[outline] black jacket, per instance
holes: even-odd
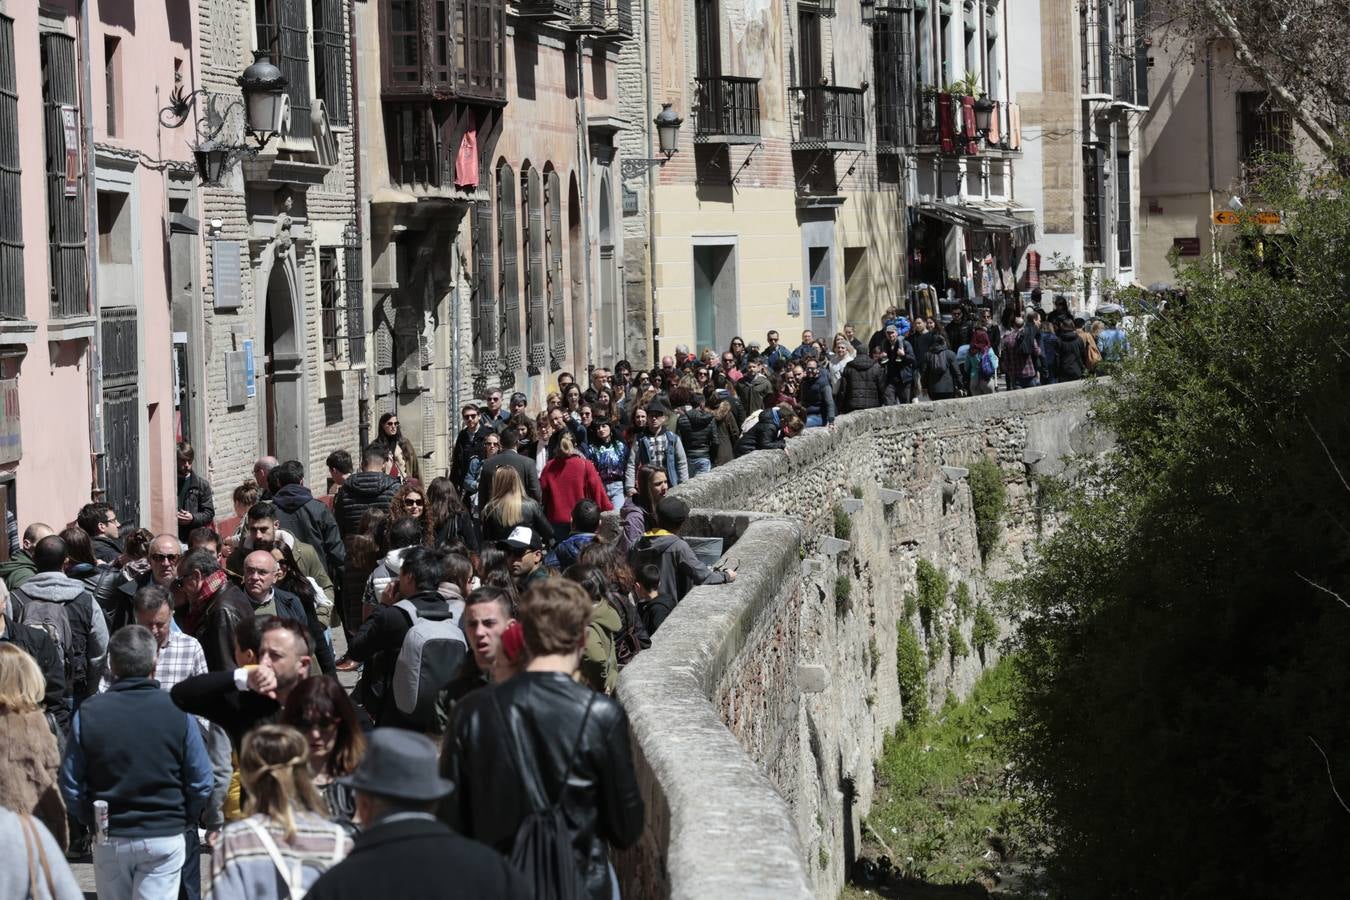
[[[1060,330],[1057,335],[1057,349],[1054,374],[1057,381],[1069,381],[1080,380],[1087,371],[1087,346],[1070,322],[1070,328]]]
[[[527,457],[514,450],[503,450],[484,461],[479,473],[478,506],[480,511],[492,497],[492,482],[496,471],[504,465],[517,470],[527,495],[537,501],[543,502],[537,466],[533,457]]]
[[[69,729],[70,713],[66,698],[66,686],[65,669],[60,649],[56,642],[45,630],[16,623],[7,617],[1,619],[4,630],[0,635],[0,642],[10,642],[26,652],[36,661],[45,678],[44,710],[50,720],[54,720],[64,735]]]
[[[954,396],[962,386],[962,377],[955,353],[945,347],[941,352],[931,351],[925,358],[923,364],[923,383],[930,396]]]
[[[780,422],[775,418],[776,408],[767,408],[760,413],[758,422],[742,434],[736,446],[735,452],[738,457],[758,450],[769,449],[785,449],[785,442],[781,435]]]
[[[104,535],[100,534],[91,538],[92,547],[96,560],[101,563],[112,564],[122,555],[123,550],[117,541]],[[180,527],[180,539],[185,540],[186,538],[182,536]]]
[[[305,895],[308,900],[368,900],[375,897],[395,897],[401,900],[440,900],[448,895],[447,879],[453,882],[455,896],[485,900],[529,900],[533,890],[503,856],[476,842],[454,833],[444,823],[414,814],[391,821],[381,820],[355,838],[353,850],[344,860],[321,876]]]
[[[691,408],[679,416],[676,429],[685,450],[686,458],[711,458],[715,442],[716,423],[712,414],[704,409]]]
[[[393,497],[400,484],[400,480],[382,472],[359,471],[350,475],[336,494],[333,512],[340,532],[345,538],[358,532],[362,516],[370,509],[388,510]]]
[[[450,476],[453,483],[463,492],[465,480],[469,472],[469,464],[472,459],[481,459],[483,455],[482,445],[486,436],[494,431],[491,425],[480,420],[480,426],[472,432],[465,428],[459,431],[453,449]]]
[[[391,681],[404,640],[413,625],[406,611],[392,606],[382,606],[369,617],[351,641],[347,653],[348,658],[365,663],[359,687],[359,695],[365,708],[378,726],[409,724],[392,700]],[[421,592],[408,598],[420,612],[444,612],[448,603],[438,592]],[[455,652],[463,650],[456,642]],[[459,664],[452,664],[451,669],[459,669]]]
[[[236,627],[240,621],[253,617],[253,609],[247,596],[235,583],[227,581],[224,585],[208,602],[207,608],[192,635],[202,646],[208,668],[211,672],[232,671],[235,667],[234,647]]]
[[[573,847],[592,900],[607,900],[611,895],[607,844],[622,849],[634,845],[643,833],[644,805],[633,767],[627,717],[619,704],[562,674],[526,671],[497,686],[474,691],[456,705],[447,734],[441,769],[457,787],[444,808],[452,829],[509,854],[520,822],[533,809],[558,800],[573,831]],[[526,783],[540,785],[546,797],[531,800],[526,793]],[[522,768],[535,774],[530,782],[521,776]],[[562,781],[572,759],[570,778]]]
[[[522,520],[511,527],[505,526],[492,514],[483,515],[481,521],[481,542],[483,546],[493,546],[497,542],[506,539],[514,527],[521,526],[529,527],[542,536],[547,546],[553,544],[553,531],[542,504],[527,498],[522,505]]]
[[[845,365],[841,385],[839,406],[841,412],[848,412],[879,407],[883,404],[886,375],[886,367],[864,356],[857,356]]]
[[[315,499],[308,488],[299,484],[288,484],[279,489],[273,499],[278,511],[278,519],[281,527],[291,532],[298,540],[308,544],[320,553],[327,568],[330,578],[337,579],[346,560],[346,550],[333,513],[320,501]]]
[[[229,737],[235,751],[239,750],[244,736],[257,725],[274,723],[279,719],[281,707],[276,700],[250,691],[238,691],[234,681],[234,669],[212,672],[187,678],[174,685],[170,692],[173,702],[186,713],[203,717],[223,728]]]
[[[177,509],[192,513],[192,519],[188,522],[178,522],[178,533],[180,541],[186,542],[189,534],[194,528],[211,525],[215,517],[212,488],[203,478],[193,472],[178,480]]]

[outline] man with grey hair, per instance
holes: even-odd
[[[108,803],[107,831],[93,847],[97,893],[102,897],[135,897],[139,900],[173,900],[178,896],[186,849],[184,835],[191,823],[195,823],[214,785],[212,768],[197,724],[181,711],[153,678],[159,645],[149,628],[130,624],[113,635],[107,652],[115,681],[107,692],[87,699],[76,711],[61,771],[61,790],[71,814],[91,829],[95,828],[94,802]]]
[[[265,455],[256,461],[253,468],[253,475],[258,487],[260,500],[271,500],[271,493],[269,486],[269,476],[272,470],[281,463],[275,456]]]

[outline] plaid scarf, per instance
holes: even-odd
[[[223,589],[228,580],[227,573],[223,570],[219,570],[205,576],[196,596],[190,599],[188,611],[183,627],[185,632],[190,635],[195,635],[213,598]]]

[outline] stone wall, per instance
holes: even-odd
[[[989,585],[1025,558],[1041,524],[1035,509],[1035,476],[1061,472],[1070,454],[1096,452],[1102,441],[1091,423],[1085,385],[1065,385],[972,399],[880,409],[840,417],[835,431],[815,430],[789,443],[789,452],[765,451],[737,461],[675,490],[695,508],[688,531],[726,539],[725,564],[739,570],[734,584],[694,589],[620,679],[619,694],[631,719],[638,769],[649,806],[647,831],[638,847],[619,856],[626,897],[837,897],[874,793],[872,763],[908,702],[938,708],[949,693],[964,696],[998,649],[951,653],[947,636],[958,630],[969,648],[972,617],[949,604],[927,625],[905,610],[920,557],[946,572],[952,588],[966,581],[976,602],[988,602]],[[1000,465],[1009,496],[1002,543],[984,564],[979,558],[971,498],[962,467],[983,457]],[[912,628],[931,659],[925,697],[901,697],[897,681],[896,649],[898,628]],[[836,509],[847,518],[847,541],[836,535]]]

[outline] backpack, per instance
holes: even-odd
[[[80,633],[72,626],[69,608],[71,604],[80,600],[83,595],[67,603],[57,602],[30,597],[19,587],[14,593],[19,596],[22,607],[19,623],[45,631],[60,650],[63,660],[68,693],[82,697],[89,692],[89,679],[87,653],[88,632]]]
[[[605,595],[606,602],[617,611],[623,624],[620,631],[613,635],[614,648],[618,669],[622,670],[642,648],[638,630],[636,609],[626,602],[622,596],[612,590]]]
[[[996,374],[996,365],[992,351],[987,351],[979,357],[979,371],[982,379],[987,380],[993,378]]]
[[[583,867],[579,861],[563,809],[563,801],[595,699],[594,693],[590,696],[562,778],[558,798],[550,802],[543,786],[539,784],[536,770],[526,768],[513,739],[514,732],[507,726],[496,691],[490,691],[491,701],[501,725],[501,734],[511,744],[509,755],[527,797],[530,809],[517,828],[509,858],[511,863],[531,886],[536,900],[588,900]]]
[[[1103,356],[1098,348],[1095,340],[1089,335],[1084,332],[1080,331],[1080,338],[1084,340],[1087,348],[1087,369],[1093,370],[1101,363]]]
[[[467,644],[460,626],[455,622],[449,609],[430,615],[421,613],[411,601],[405,599],[393,604],[409,616],[413,625],[405,635],[394,669],[392,687],[393,700],[400,713],[425,728],[435,725],[437,696],[456,678],[467,650]],[[462,652],[455,653],[456,644]]]

